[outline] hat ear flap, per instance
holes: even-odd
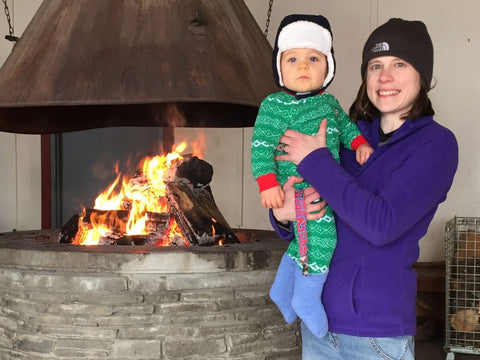
[[[279,87],[283,87],[283,84],[281,74],[279,58],[280,60],[280,54],[277,46],[273,51],[272,56],[272,67],[274,80],[277,86]],[[277,60],[278,57],[278,62]]]
[[[327,72],[322,88],[323,89],[327,88],[330,83],[332,82],[335,75],[335,71],[336,67],[335,60],[333,53],[333,48],[332,51],[327,57],[327,60],[328,68]]]

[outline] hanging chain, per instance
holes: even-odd
[[[267,37],[268,33],[269,26],[270,22],[271,12],[272,12],[273,0],[269,0],[269,7],[267,12],[266,27],[264,33],[265,37]]]
[[[9,30],[9,35],[7,35],[6,34],[5,39],[16,42],[16,41],[20,39],[14,35],[14,30],[12,24],[10,13],[7,2],[7,0],[2,0],[4,4],[4,8],[6,17],[7,19]]]

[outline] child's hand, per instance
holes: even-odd
[[[363,165],[368,159],[373,152],[374,151],[372,147],[371,146],[367,144],[363,144],[358,147],[356,151],[356,161],[361,165]]]
[[[260,193],[262,205],[267,208],[278,208],[283,206],[283,204],[285,196],[283,191],[281,187],[280,186],[276,186],[265,190]]]

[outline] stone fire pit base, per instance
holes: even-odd
[[[100,246],[86,247],[56,243],[58,231],[46,231],[0,233],[0,356],[1,360],[18,359],[83,359],[190,359],[215,360],[226,359],[247,360],[300,359],[300,336],[298,323],[286,324],[277,308],[269,299],[268,292],[281,257],[287,245],[271,231],[242,230],[247,237],[256,237],[257,241],[226,246],[176,248],[117,246]]]

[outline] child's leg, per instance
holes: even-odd
[[[326,214],[320,221],[310,221],[307,223],[308,241],[308,258],[309,272],[307,276],[303,275],[301,270],[296,270],[295,279],[294,293],[292,301],[292,306],[296,313],[302,320],[312,333],[319,337],[323,337],[328,330],[328,320],[321,300],[323,289],[328,273],[328,268],[336,243],[336,230],[332,211],[329,208]]]
[[[303,275],[302,271],[298,269],[295,275],[295,281],[294,294],[292,302],[292,307],[296,313],[313,334],[320,338],[324,336],[328,330],[328,320],[321,299],[324,284],[327,278],[328,270],[324,273]]]
[[[294,291],[294,275],[298,267],[295,261],[286,253],[285,253],[282,258],[273,284],[270,290],[270,297],[281,311],[284,318],[287,323],[293,322],[297,317],[297,315],[293,309],[291,304]]]

